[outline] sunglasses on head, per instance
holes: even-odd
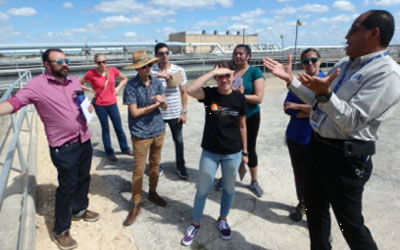
[[[153,64],[152,63],[148,64],[147,64],[139,68],[142,69],[146,69],[147,67],[151,68]]]
[[[48,61],[51,62],[55,62],[59,65],[62,65],[63,63],[63,62],[67,65],[68,65],[70,61],[68,61],[70,60],[66,58],[66,59],[51,60]]]
[[[101,64],[105,64],[108,62],[105,60],[103,61],[97,61],[96,64],[100,65]]]
[[[169,51],[164,51],[156,53],[160,56],[167,55],[171,54],[170,53]]]
[[[321,58],[317,57],[313,57],[311,58],[303,59],[302,62],[302,64],[307,65],[311,62],[312,64],[316,64],[319,60]]]

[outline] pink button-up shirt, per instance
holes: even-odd
[[[80,81],[75,77],[71,76],[67,76],[64,84],[59,83],[51,74],[47,73],[36,76],[30,80],[25,87],[17,92],[15,96],[7,100],[13,107],[15,112],[25,105],[34,104],[44,125],[48,141],[51,147],[57,147],[69,142],[80,140],[82,143],[90,139],[91,133],[86,123],[86,119],[81,116],[80,109],[77,104],[75,90],[82,90]]]

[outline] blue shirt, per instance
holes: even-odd
[[[135,78],[129,80],[124,90],[123,99],[123,104],[128,105],[132,104],[136,104],[138,108],[142,108],[151,105],[155,103],[155,101],[151,99],[152,96],[165,94],[162,85],[159,79],[150,76],[150,82],[149,86],[145,86],[143,82],[140,78],[138,73]],[[151,138],[155,137],[161,134],[165,129],[165,123],[162,118],[162,116],[158,108],[145,115],[140,116],[135,118],[128,112],[129,125],[129,129],[132,137],[143,138],[141,139]]]
[[[290,116],[290,120],[286,130],[286,137],[292,141],[296,142],[300,144],[308,144],[310,139],[312,128],[311,129],[309,118],[298,118],[296,117],[300,110],[289,109],[284,112]],[[289,102],[301,104],[304,104],[304,102],[291,92],[289,91],[283,103]],[[319,77],[325,77],[325,75],[321,70],[317,76]]]

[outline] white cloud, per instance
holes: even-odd
[[[170,0],[166,1],[164,0],[150,0],[150,4],[157,6],[162,6],[176,9],[181,8],[187,8],[191,9],[198,8],[212,8],[216,6],[217,5],[219,5],[225,8],[232,7],[233,5],[233,0],[210,0],[206,1],[192,0],[187,0],[183,1],[181,0]]]
[[[293,0],[277,0],[278,4],[279,3],[289,2]]]
[[[150,8],[145,5],[134,0],[118,0],[116,1],[104,1],[94,7],[95,12],[96,11],[108,13],[123,13],[136,12],[142,10],[147,10]]]
[[[133,38],[137,37],[137,33],[133,32],[127,32],[123,34],[123,37],[126,38]]]
[[[396,5],[400,4],[400,0],[381,0],[377,1],[373,1],[374,4],[380,6],[389,6]]]
[[[161,29],[156,29],[155,32],[158,33],[167,35],[171,33],[177,32],[177,30],[175,28],[171,27],[165,27]]]
[[[354,18],[354,16],[350,15],[340,15],[335,17],[329,18],[321,18],[316,22],[319,23],[332,23],[347,22],[352,21]]]
[[[10,15],[21,16],[32,16],[36,14],[37,12],[36,10],[30,7],[24,7],[20,8],[12,8],[8,10],[7,9],[7,13]]]
[[[307,4],[303,6],[298,8],[299,11],[310,12],[327,12],[329,9],[329,7],[325,5],[315,4]]]
[[[344,0],[338,0],[340,1],[335,1],[332,6],[334,8],[345,11],[355,11],[355,7],[351,2]]]
[[[218,19],[210,21],[201,21],[197,23],[194,25],[194,29],[200,29],[206,27],[211,27],[225,25],[230,21],[230,17],[219,17]]]
[[[9,16],[7,14],[0,12],[0,21],[4,21],[9,19]]]
[[[293,7],[289,6],[285,6],[284,8],[274,11],[276,13],[280,15],[283,15],[292,14],[296,13],[296,9]]]
[[[232,20],[239,21],[245,21],[249,19],[253,19],[258,17],[264,14],[265,13],[262,9],[258,8],[257,9],[250,11],[245,12],[241,14],[238,16],[234,16],[233,15]]]
[[[252,30],[251,32],[251,27],[247,25],[238,23],[236,24],[235,24],[228,26],[228,30],[235,30],[240,31],[242,32],[244,28],[245,30],[245,34],[250,32],[251,34]]]
[[[73,4],[70,2],[64,2],[62,5],[63,8],[73,8]]]
[[[11,27],[2,27],[4,28],[0,29],[0,41],[6,42],[10,42],[10,38],[11,40],[12,38],[22,36],[22,35],[19,31],[15,30]]]
[[[133,15],[129,17],[123,16],[125,15],[111,16],[101,19],[100,19],[99,23],[105,27],[106,29],[110,29],[120,25],[136,25],[155,22],[157,21],[161,21],[162,17],[170,16],[175,14],[175,12],[171,10],[165,10],[165,11],[157,9],[154,9],[138,14]]]

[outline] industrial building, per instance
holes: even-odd
[[[231,51],[236,44],[246,43],[247,44],[258,44],[258,34],[245,34],[239,31],[235,33],[231,33],[230,31],[227,31],[222,34],[215,30],[212,34],[207,34],[207,32],[203,30],[201,34],[191,34],[184,32],[170,33],[168,42],[172,42],[191,43],[199,45],[185,46],[183,52],[189,54],[194,54],[213,53],[215,49],[215,43],[219,44],[224,50]]]

